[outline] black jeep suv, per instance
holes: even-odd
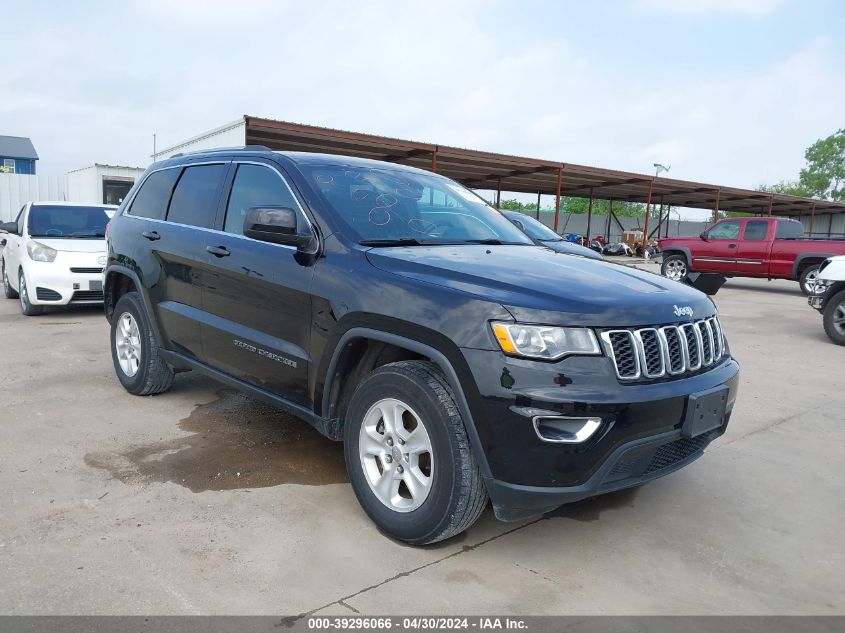
[[[557,253],[534,245],[515,226],[468,189],[442,176],[399,165],[340,156],[273,152],[264,148],[248,147],[177,156],[149,167],[110,222],[104,292],[116,376],[130,393],[144,395],[167,391],[178,371],[196,369],[304,419],[329,438],[343,441],[350,483],[366,513],[387,534],[416,545],[441,540],[465,530],[479,517],[489,497],[499,519],[514,520],[542,513],[567,502],[643,483],[689,464],[725,429],[735,399],[738,373],[710,299],[690,287],[629,267]]]

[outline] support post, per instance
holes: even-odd
[[[591,236],[591,224],[593,201],[593,189],[591,186],[590,190],[590,194],[588,206],[588,215],[587,222],[586,239],[587,243],[589,244]]]
[[[436,145],[435,148],[433,152],[432,153],[432,159],[431,170],[433,173],[437,173],[437,160],[438,148]]]
[[[610,221],[613,214],[613,200],[612,196],[609,200],[608,211],[606,222],[605,239],[606,243],[610,243]]]
[[[770,217],[772,216],[773,200],[773,194],[770,194],[769,200],[768,211],[767,215]]]
[[[563,166],[560,166],[558,172],[557,184],[556,191],[555,214],[553,230],[556,232],[558,231],[559,219],[561,197],[561,193],[563,170]]]
[[[661,236],[661,230],[663,223],[664,200],[664,196],[661,194],[658,220],[658,224],[651,232],[652,235],[656,233],[659,240]]]
[[[642,245],[644,253],[647,245],[648,239],[648,229],[652,195],[654,179],[652,178],[649,183],[646,212],[645,213],[645,222],[643,232],[643,243]]]
[[[713,214],[713,221],[714,223],[718,221],[718,215],[720,203],[720,198],[721,188],[719,187],[716,193],[716,197]]]
[[[813,229],[815,214],[816,207],[816,203],[817,202],[813,201],[812,205],[808,237],[812,238]]]
[[[541,193],[542,192],[538,191],[537,198],[536,215],[536,219],[540,220],[540,211],[541,197]]]

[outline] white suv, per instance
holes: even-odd
[[[105,227],[117,208],[112,205],[97,205],[60,202],[29,202],[21,209],[15,221],[0,225],[5,245],[0,254],[0,263],[6,299],[20,298],[21,312],[28,316],[42,314],[44,306],[57,305],[102,303],[103,298],[101,273],[106,261]]]

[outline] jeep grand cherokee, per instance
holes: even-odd
[[[104,285],[106,313],[111,325],[111,350],[118,379],[132,394],[145,395],[167,391],[178,371],[198,370],[304,419],[332,440],[343,441],[351,486],[366,513],[387,534],[416,545],[445,539],[472,526],[490,499],[499,519],[517,520],[602,492],[638,485],[689,464],[726,428],[736,393],[738,366],[731,356],[712,301],[698,291],[653,274],[610,263],[561,254],[536,245],[473,192],[442,176],[404,166],[347,157],[244,148],[181,155],[152,165],[134,187],[111,222]]]

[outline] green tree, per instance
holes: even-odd
[[[805,197],[809,197],[813,194],[799,181],[782,181],[773,185],[762,185],[757,188],[760,191],[770,193],[791,195]]]
[[[797,181],[782,181],[773,185],[761,185],[758,190],[766,192],[819,198],[838,201],[845,201],[845,129],[839,129],[835,133],[812,144],[805,152],[806,166],[801,170]]]
[[[800,173],[800,182],[813,196],[831,200],[841,201],[845,199],[845,129],[839,129],[836,133],[817,141],[806,150],[805,155],[807,165]]]

